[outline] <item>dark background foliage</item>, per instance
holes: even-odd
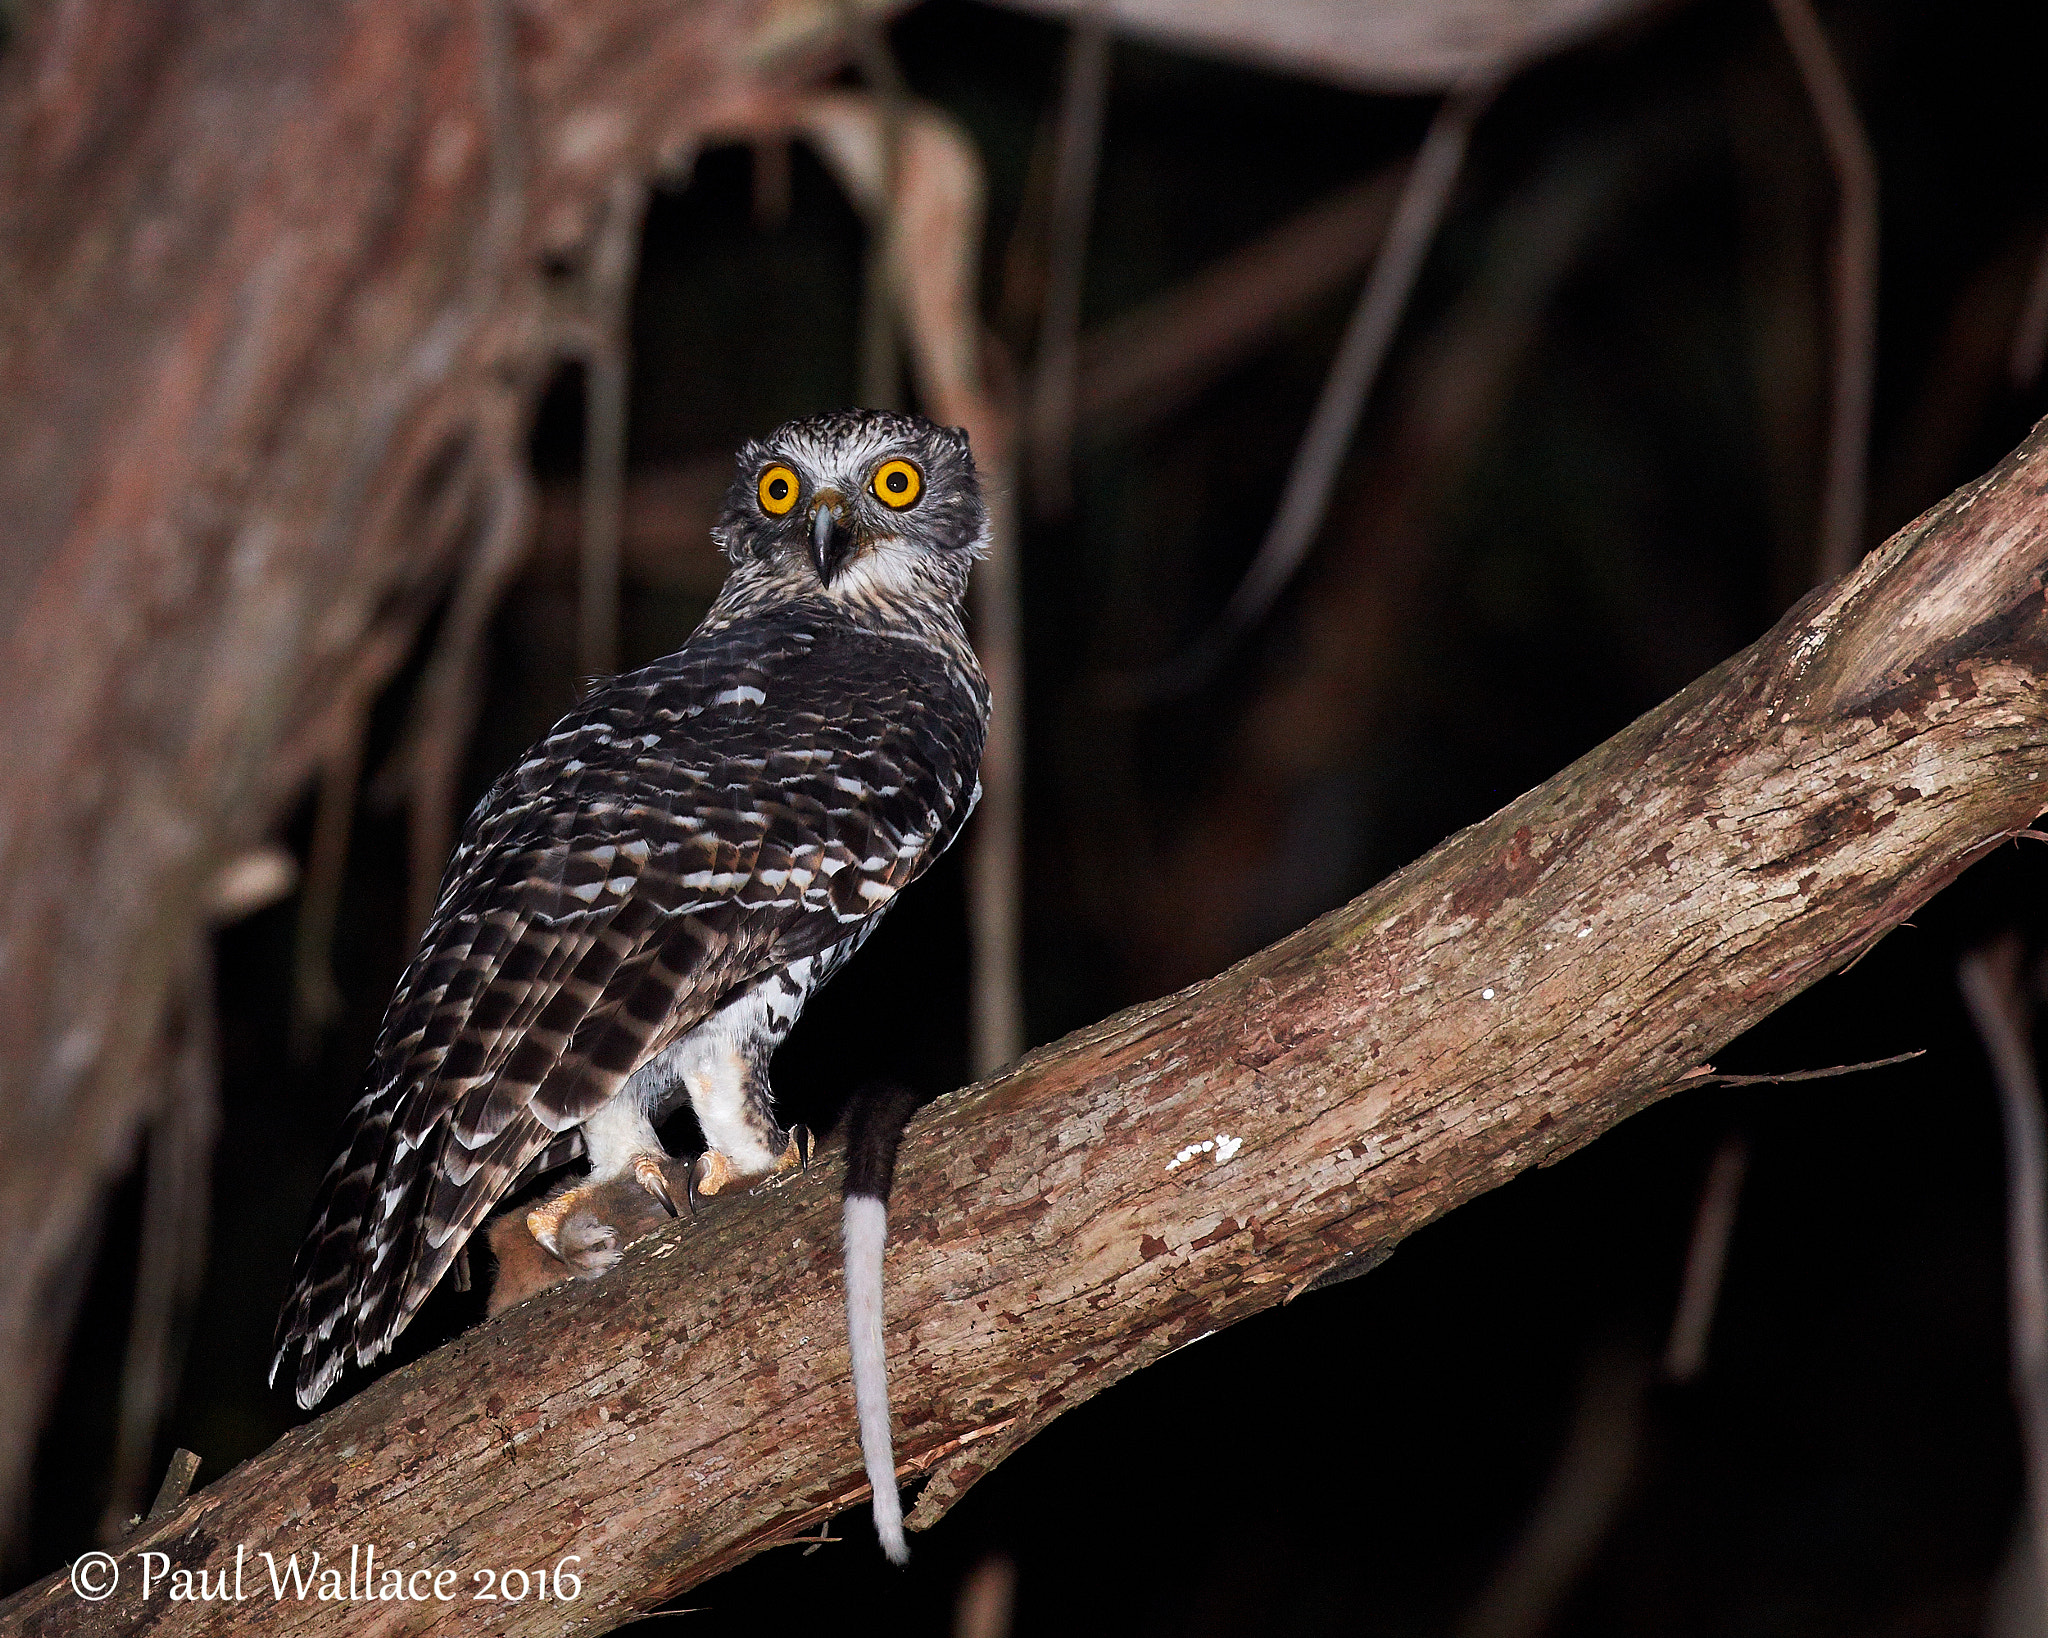
[[[1352,297],[1347,288],[1211,387],[1131,433],[1082,439],[1071,515],[1027,527],[1029,1031],[1040,1041],[1208,972],[1343,899],[1539,780],[1761,632],[1811,583],[1825,405],[1831,179],[1785,46],[1761,0],[1698,0],[1525,74],[1489,113],[1314,552],[1276,611],[1197,693],[1132,712],[1114,706],[1104,678],[1175,654],[1218,610],[1259,540]],[[700,1632],[806,1625],[946,1631],[963,1573],[993,1552],[1018,1566],[1017,1632],[1436,1634],[1453,1630],[1524,1527],[1575,1415],[1661,1355],[1708,1156],[1736,1132],[1751,1160],[1705,1372],[1689,1386],[1652,1383],[1627,1500],[1553,1631],[1858,1635],[1974,1633],[2019,1512],[2018,1434],[2006,1384],[2002,1172],[1995,1104],[1953,984],[1958,953],[2006,926],[2038,927],[2043,862],[2015,846],[1987,861],[1849,972],[1826,981],[1725,1054],[1724,1070],[1789,1069],[1929,1049],[1910,1066],[1819,1084],[1685,1093],[1413,1238],[1384,1268],[1191,1347],[1075,1411],[975,1490],[895,1575],[851,1516],[838,1546],[773,1552],[687,1598]],[[1874,0],[1824,14],[1880,153],[1885,249],[1869,539],[1876,540],[2004,452],[2044,404],[2002,369],[2048,211],[2039,75],[2048,29],[2036,7]],[[261,1378],[291,1251],[406,948],[401,821],[366,796],[356,826],[335,961],[346,1010],[309,1055],[292,1044],[294,901],[227,929],[218,942],[224,1105],[211,1250],[183,1383],[160,1440],[204,1455],[202,1482],[265,1446],[296,1414]],[[714,150],[652,207],[633,322],[632,469],[702,469],[777,421],[853,398],[862,229],[823,170],[799,149],[786,219],[761,220],[748,150]],[[1083,327],[1118,317],[1340,186],[1413,151],[1432,104],[1356,94],[1118,43]],[[939,868],[808,1014],[776,1067],[785,1102],[823,1124],[858,1079],[893,1073],[933,1095],[966,1079],[963,889],[957,857]],[[929,0],[892,33],[908,83],[968,126],[990,167],[987,304],[1014,351],[1029,341],[1004,280],[1064,47],[1061,29],[963,0]],[[140,1209],[132,1186],[112,1214],[38,1475],[33,1572],[88,1546],[101,1507]],[[574,591],[566,561],[543,550],[499,616],[491,689],[467,773],[472,796],[574,697]],[[707,601],[700,573],[629,583],[622,658],[636,664],[678,645]],[[550,494],[574,494],[582,387],[566,372],[536,417],[532,459]],[[405,1340],[414,1353],[473,1316],[478,1298],[442,1295]],[[416,669],[390,690],[368,750],[372,770],[396,741]]]

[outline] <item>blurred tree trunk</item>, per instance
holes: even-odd
[[[1987,850],[2030,829],[2048,794],[2048,422],[2012,457],[1783,618],[1772,632],[1526,795],[1347,905],[1214,978],[1091,1027],[926,1110],[909,1128],[893,1207],[887,1330],[904,1472],[928,1477],[911,1522],[926,1525],[1033,1432],[1137,1369],[1315,1286],[1371,1269],[1416,1229],[1529,1167],[1556,1161],[1660,1097],[1708,1079],[1707,1056],[1884,935]],[[123,1586],[103,1603],[81,1602],[59,1572],[0,1606],[0,1634],[205,1633],[362,1631],[362,1608],[270,1598],[265,1582],[242,1604],[139,1602],[140,1553],[218,1573],[246,1550],[347,1560],[349,1544],[377,1543],[388,1568],[450,1576],[451,1600],[379,1607],[386,1630],[466,1629],[477,1575],[513,1566],[549,1589],[493,1608],[494,1631],[604,1630],[864,1499],[837,1269],[836,1164],[653,1234],[603,1280],[562,1285],[375,1384],[219,1480],[122,1544]],[[1259,1471],[1224,1405],[1188,1436],[1212,1444],[1236,1476]]]
[[[522,485],[526,412],[559,353],[616,179],[685,165],[698,135],[825,63],[850,10],[832,0],[381,0],[371,5],[85,0],[34,7],[0,63],[0,691],[9,742],[0,777],[0,1343],[0,1541],[17,1519],[27,1467],[104,1195],[175,1085],[162,1044],[167,995],[205,927],[222,872],[269,832],[335,741],[348,735],[487,522]]]

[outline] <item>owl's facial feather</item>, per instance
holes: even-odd
[[[846,411],[789,423],[743,448],[714,538],[735,565],[733,581],[789,594],[821,592],[844,604],[886,615],[959,605],[973,559],[985,545],[987,520],[966,435],[911,415],[866,411]],[[916,481],[909,504],[891,505],[876,491],[877,474],[895,462],[910,462]],[[765,480],[780,468],[796,475],[798,490],[791,505],[778,493],[770,506]]]

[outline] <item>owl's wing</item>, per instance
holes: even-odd
[[[616,682],[571,716],[479,804],[450,865],[440,902],[385,1016],[368,1092],[349,1115],[346,1145],[324,1179],[278,1327],[272,1377],[295,1344],[299,1403],[316,1404],[350,1360],[367,1364],[388,1348],[492,1206],[523,1178],[578,1151],[577,1129],[659,1045],[699,1023],[734,989],[773,969],[840,944],[874,918],[949,844],[972,805],[986,703],[893,644],[882,654],[798,628],[732,639]]]

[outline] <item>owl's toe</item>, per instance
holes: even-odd
[[[812,1138],[807,1128],[797,1124],[789,1129],[785,1148],[777,1159],[764,1169],[744,1170],[722,1151],[707,1148],[688,1168],[686,1197],[693,1205],[696,1196],[713,1196],[781,1177],[798,1169],[807,1169],[813,1148]]]
[[[529,1211],[525,1218],[526,1227],[533,1240],[553,1257],[566,1261],[561,1240],[561,1230],[572,1206],[569,1194],[558,1201],[549,1201]]]
[[[691,1196],[713,1196],[731,1189],[744,1181],[739,1171],[725,1154],[714,1149],[708,1149],[696,1157],[691,1167],[689,1177]]]
[[[631,1174],[640,1187],[662,1207],[671,1218],[679,1214],[670,1180],[669,1171],[672,1163],[666,1155],[659,1156],[643,1154],[636,1157],[632,1163]],[[687,1186],[684,1192],[686,1203],[691,1198]]]

